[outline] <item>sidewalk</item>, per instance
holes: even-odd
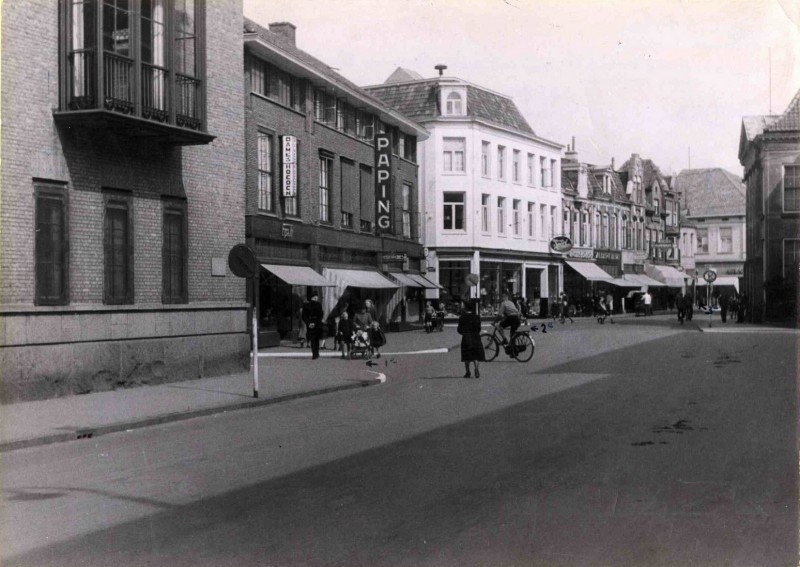
[[[379,384],[385,379],[376,365],[374,370],[362,361],[348,361],[341,364],[326,364],[325,360],[311,364],[304,359],[311,357],[311,349],[295,346],[262,349],[259,354],[259,398],[253,398],[254,385],[251,372],[239,374],[87,394],[37,401],[0,405],[0,452],[28,447],[91,437],[211,414],[267,405],[310,396]],[[388,344],[382,349],[385,355],[423,353],[446,353],[461,342],[453,330],[428,334],[421,330],[387,334]],[[322,350],[321,357],[339,357],[339,353]]]

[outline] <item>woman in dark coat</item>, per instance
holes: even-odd
[[[464,304],[464,308],[459,319],[457,331],[462,335],[461,346],[461,359],[464,363],[466,372],[464,378],[471,378],[470,365],[471,361],[474,365],[474,374],[476,379],[480,377],[478,361],[485,361],[485,353],[482,345],[480,336],[481,328],[481,321],[479,316],[475,312],[475,305],[473,301],[469,301]]]

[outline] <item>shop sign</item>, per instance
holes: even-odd
[[[391,200],[392,191],[391,182],[392,161],[391,148],[391,136],[387,133],[375,133],[375,168],[376,172],[375,183],[375,214],[377,233],[390,233],[392,229]]]
[[[428,272],[435,272],[437,271],[436,267],[430,266],[427,269]]]
[[[282,136],[282,193],[284,197],[294,197],[297,193],[297,139],[293,136]]]
[[[552,238],[549,244],[551,250],[558,253],[567,253],[573,248],[573,244],[569,236],[563,235]]]
[[[382,261],[386,263],[389,262],[397,262],[402,263],[408,261],[408,254],[401,252],[389,252],[382,254]]]
[[[594,250],[591,248],[573,248],[567,252],[567,256],[571,258],[586,259],[594,259]]]
[[[657,243],[652,243],[650,244],[651,248],[660,250],[665,249],[672,249],[674,246],[674,244],[670,242],[655,242]]]
[[[622,255],[620,251],[598,250],[594,250],[594,256],[593,256],[595,260],[611,260],[617,262],[621,261]]]

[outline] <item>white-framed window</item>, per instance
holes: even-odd
[[[512,181],[516,183],[521,183],[521,162],[520,164],[521,156],[521,152],[518,150],[513,150],[512,155]]]
[[[561,235],[570,235],[570,223],[571,215],[569,209],[565,208],[564,207],[562,215],[562,226]]]
[[[536,205],[532,202],[528,202],[527,208],[528,222],[528,235],[531,239],[535,237],[535,209]]]
[[[482,232],[488,233],[490,229],[489,226],[489,215],[490,199],[490,195],[486,194],[482,194],[481,201],[481,228]]]
[[[274,138],[269,134],[259,131],[257,143],[258,166],[258,207],[259,211],[270,212],[274,212],[274,195],[273,164],[274,151],[273,142]]]
[[[582,211],[581,216],[582,220],[580,230],[580,246],[588,246],[589,244],[590,227],[589,226],[589,216],[587,211]]]
[[[732,227],[719,227],[719,233],[718,252],[722,254],[729,254],[733,253],[733,231]]]
[[[540,238],[544,240],[547,236],[548,231],[547,228],[547,205],[541,203],[540,208],[539,222],[540,228]]]
[[[460,94],[456,92],[452,92],[447,95],[446,101],[446,115],[451,116],[463,116],[463,103],[462,98]]]
[[[613,249],[617,249],[618,225],[618,218],[617,214],[610,215],[609,238],[609,248]]]
[[[443,170],[446,172],[465,172],[465,138],[455,138],[445,137],[443,140]]]
[[[696,252],[700,254],[708,254],[709,250],[709,240],[708,229],[697,229],[696,233],[697,235],[697,245]]]
[[[498,167],[497,177],[500,181],[505,179],[505,157],[506,147],[498,145],[497,152],[497,169]]]
[[[557,160],[552,159],[554,160],[550,160],[549,181],[549,187],[556,187],[557,175],[558,171]]]
[[[481,168],[481,174],[485,177],[490,177],[490,142],[486,141],[482,141]]]
[[[601,227],[600,213],[595,210],[594,216],[594,220],[593,225],[594,225],[592,246],[599,246],[600,241]]]
[[[783,175],[783,210],[786,212],[800,212],[800,166],[785,165]]]
[[[535,158],[534,154],[529,153],[527,156],[527,184],[533,186],[535,183]]]
[[[505,209],[506,201],[505,197],[497,197],[497,234],[506,234],[505,225],[506,224],[505,217]]]
[[[332,168],[332,160],[329,156],[319,155],[319,220],[326,223],[330,222],[330,176]]]
[[[411,186],[407,183],[403,183],[402,188],[402,233],[404,237],[409,238],[411,237]]]
[[[521,222],[520,213],[520,200],[515,199],[512,203],[512,214],[513,232],[514,236],[520,236],[520,226]]]
[[[557,235],[558,228],[558,224],[557,207],[555,206],[550,206],[550,236],[553,237]]]
[[[465,215],[464,216],[465,206],[465,193],[461,192],[444,192],[443,197],[443,226],[444,230],[462,231],[466,230]]]
[[[609,239],[608,236],[608,213],[603,213],[601,220],[601,231],[600,246],[604,248],[608,246]]]
[[[791,279],[792,273],[796,274],[800,268],[800,239],[783,239],[783,274],[786,279]]]
[[[572,219],[570,235],[572,241],[576,246],[579,242],[578,237],[580,221],[579,212],[577,211],[572,211],[571,213]]]
[[[540,187],[548,187],[547,180],[547,159],[544,157],[540,157]]]

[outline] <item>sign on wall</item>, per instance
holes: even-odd
[[[392,165],[392,143],[390,133],[375,133],[375,169],[376,173],[375,180],[375,220],[378,233],[390,233],[392,229],[391,199],[392,193],[391,177]]]
[[[569,236],[563,235],[552,238],[549,245],[551,250],[558,253],[566,253],[570,251],[573,247],[573,243]]]
[[[282,136],[282,192],[284,197],[294,197],[297,193],[297,139],[293,136]]]

